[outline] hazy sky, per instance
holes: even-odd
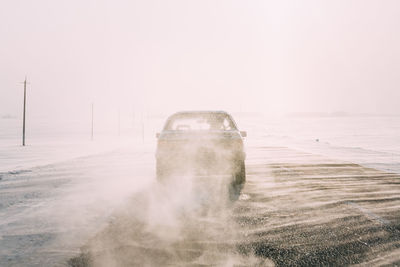
[[[124,112],[154,112],[163,111],[170,112],[182,109],[223,109],[234,111],[292,112],[296,111],[400,113],[400,2],[396,0],[277,1],[255,0],[251,1],[185,0],[178,1],[90,0],[2,0],[0,6],[0,114],[13,114],[21,116],[22,82],[26,73],[30,82],[28,89],[29,111],[35,115],[53,114],[77,116],[88,111],[92,100],[102,113],[113,112],[119,107]]]

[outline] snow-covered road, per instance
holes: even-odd
[[[67,259],[78,252],[80,247],[93,233],[99,229],[116,207],[125,201],[128,196],[154,180],[153,173],[154,156],[151,149],[146,149],[142,146],[138,148],[133,146],[83,157],[79,157],[55,163],[1,173],[0,192],[0,266],[52,266],[65,265]]]
[[[148,122],[144,145],[141,138],[127,133],[119,138],[97,139],[93,142],[67,134],[68,139],[54,136],[51,142],[39,135],[30,139],[27,147],[18,146],[16,131],[5,125],[0,144],[0,266],[80,266],[87,266],[89,262],[101,266],[159,265],[160,261],[173,264],[249,265],[253,264],[276,265],[299,265],[400,264],[400,216],[399,133],[400,121],[398,117],[373,118],[311,118],[276,120],[243,117],[239,126],[250,134],[246,141],[247,153],[247,182],[237,200],[227,204],[217,184],[211,183],[209,189],[192,191],[192,184],[186,182],[179,186],[163,188],[155,183],[154,134],[160,123]],[[203,209],[205,199],[211,199],[211,209]]]
[[[297,265],[398,264],[400,260],[399,224],[400,220],[400,184],[398,175],[283,147],[254,145],[250,144],[247,150],[247,182],[236,201],[226,203],[214,183],[211,189],[196,196],[192,192],[200,192],[185,189],[186,183],[170,188],[157,185],[154,179],[154,146],[132,146],[98,154],[32,168],[28,170],[2,173],[0,184],[0,266],[89,266],[132,266],[146,264],[156,266],[162,263],[192,265],[200,264],[211,265]]]

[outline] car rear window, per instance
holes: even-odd
[[[224,114],[220,114],[180,114],[172,116],[168,121],[164,129],[166,130],[181,131],[198,131],[221,130],[223,131],[236,130],[235,125],[232,120],[228,115]]]

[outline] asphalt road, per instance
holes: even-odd
[[[261,266],[363,265],[370,266],[385,265],[400,266],[400,175],[388,173],[346,162],[342,162],[281,147],[255,147],[247,147],[247,182],[240,192],[229,199],[221,177],[207,177],[200,182],[192,177],[177,177],[177,182],[165,186],[154,183],[135,194],[115,211],[107,224],[87,241],[82,248],[82,253],[68,261],[69,266]]]
[[[162,185],[154,181],[154,153],[151,147],[139,151],[133,146],[111,152],[14,172],[0,173],[0,266],[248,266],[276,266],[347,265],[376,266],[382,265],[395,266],[400,264],[400,175],[388,173],[346,162],[342,162],[282,147],[264,147],[256,145],[247,147],[247,182],[241,190],[230,195],[226,186],[225,177],[217,176],[199,177],[179,176],[169,183]]]

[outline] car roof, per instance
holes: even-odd
[[[207,113],[212,114],[229,114],[225,111],[219,110],[196,110],[194,111],[182,111],[174,113],[173,115],[188,114],[203,114]]]
[[[177,116],[181,115],[200,114],[222,114],[226,115],[230,118],[234,125],[237,130],[237,125],[233,118],[232,117],[228,112],[221,110],[195,110],[193,111],[180,111],[173,114],[169,116],[163,128],[165,128],[167,125],[169,120],[174,117]]]

